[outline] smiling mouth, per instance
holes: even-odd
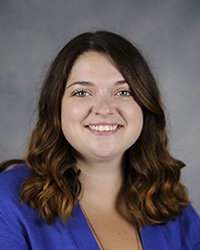
[[[122,127],[122,125],[119,125],[115,124],[113,125],[90,125],[86,126],[89,130],[98,134],[111,134],[115,133],[118,129]]]

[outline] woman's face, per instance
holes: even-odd
[[[107,55],[92,51],[81,54],[75,62],[67,80],[65,92],[62,100],[61,117],[62,130],[67,141],[83,156],[85,160],[111,160],[115,158],[122,158],[124,153],[138,138],[141,132],[143,125],[143,114],[141,109],[131,95],[129,86],[122,75],[117,69],[112,61]]]

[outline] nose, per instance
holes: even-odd
[[[108,115],[112,115],[114,111],[114,105],[113,100],[112,100],[108,98],[104,97],[104,98],[99,99],[95,102],[93,107],[93,111],[96,115],[100,115],[104,116]]]

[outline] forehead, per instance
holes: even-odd
[[[75,62],[72,68],[68,77],[68,82],[77,81],[99,81],[97,80],[104,81],[112,81],[117,82],[115,81],[123,80],[124,78],[121,73],[117,68],[113,60],[107,54],[91,51],[87,52],[85,52],[78,57]]]

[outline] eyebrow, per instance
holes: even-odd
[[[75,85],[90,86],[94,86],[94,83],[86,81],[77,81],[75,82],[74,82],[70,84],[67,86],[66,87],[67,89]],[[120,80],[114,83],[116,84],[113,85],[117,85],[128,84],[126,80]]]

